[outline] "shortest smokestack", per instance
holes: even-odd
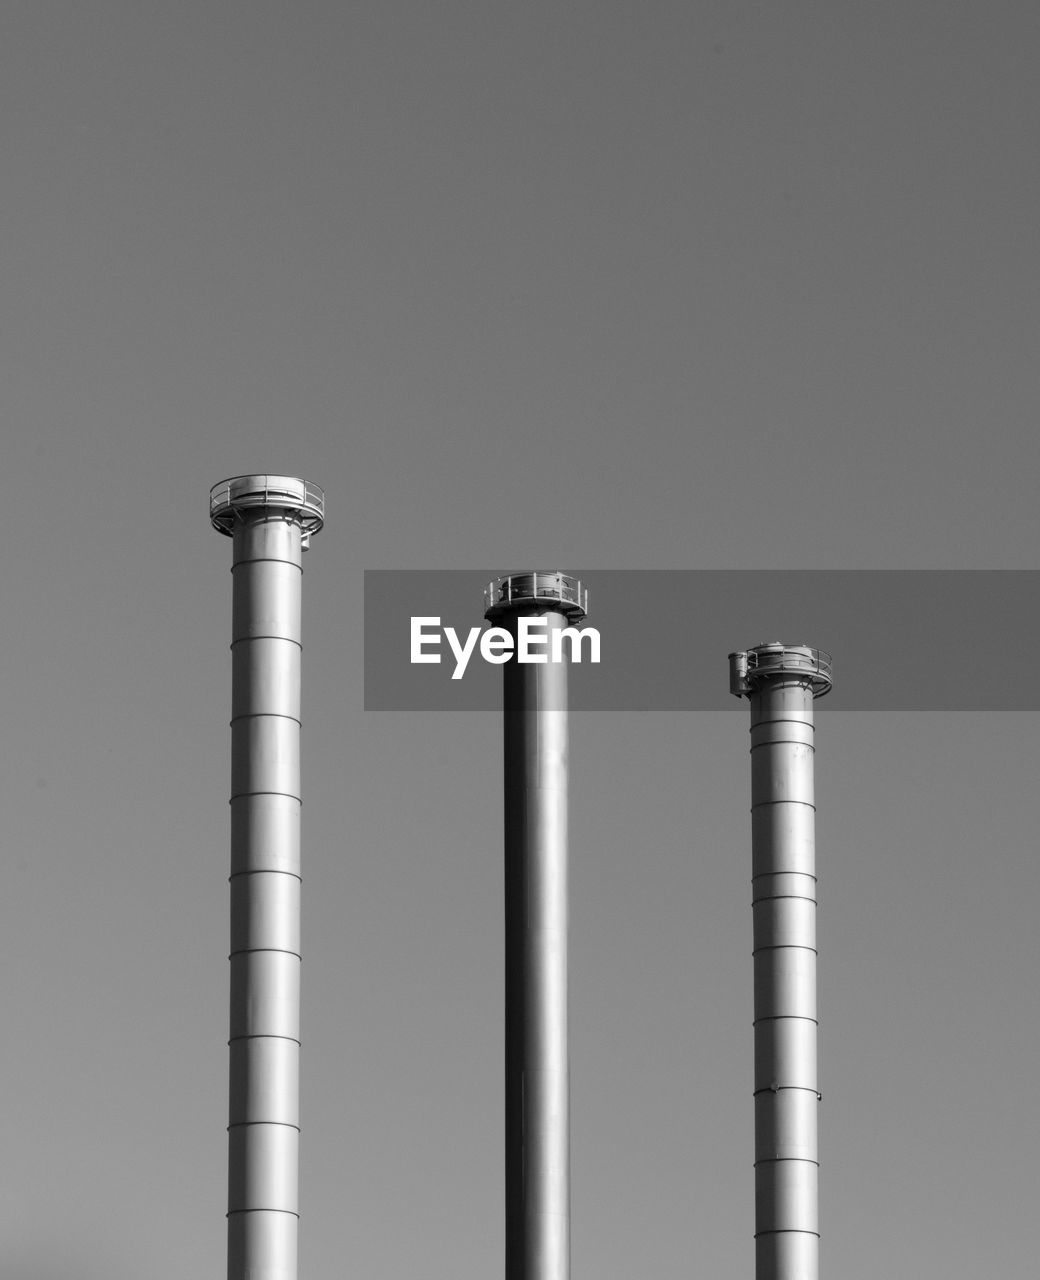
[[[831,688],[831,659],[822,650],[773,642],[729,655],[731,693],[750,698],[751,714],[754,965],[756,1280],[817,1280],[819,1268],[817,1109],[816,896],[813,702]]]

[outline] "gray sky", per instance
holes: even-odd
[[[482,1280],[501,1271],[501,853],[497,717],[362,711],[362,570],[582,565],[605,596],[611,568],[1034,568],[1037,539],[1040,15],[1033,4],[348,3],[10,3],[2,17],[0,123],[4,161],[0,508],[4,523],[2,670],[9,744],[0,773],[3,809],[0,1269],[15,1280],[167,1280],[220,1275],[224,1268],[230,547],[207,527],[208,485],[243,470],[291,471],[326,486],[330,520],[305,562],[305,834],[302,1274]],[[830,712],[821,704],[818,733],[823,1261],[841,1277],[1027,1275],[1034,1267],[1037,1010],[1036,723],[1034,714]],[[722,713],[581,714],[572,728],[574,1275],[745,1278],[753,1266],[750,874],[746,707]],[[1029,638],[993,632],[994,657],[1016,681]],[[957,680],[938,650],[921,680]]]

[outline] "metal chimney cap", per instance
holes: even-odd
[[[587,614],[588,591],[577,577],[558,571],[531,571],[503,576],[489,582],[484,591],[485,619],[494,620],[524,612],[559,612],[564,614],[569,622],[581,621]]]
[[[750,695],[761,681],[771,678],[800,679],[809,685],[815,698],[824,696],[832,688],[832,661],[830,653],[813,647],[801,645],[785,645],[780,642],[768,642],[747,650],[730,654],[730,690],[736,696]]]
[[[323,528],[325,513],[325,496],[321,487],[301,479],[285,475],[249,474],[226,479],[213,486],[210,492],[209,506],[211,523],[217,531],[228,536],[233,536],[236,517],[247,510],[271,508],[295,514],[302,529],[304,550],[308,544],[310,536]]]

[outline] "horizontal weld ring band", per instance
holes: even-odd
[[[302,728],[302,723],[299,718],[282,713],[270,712],[254,712],[252,713],[244,713],[234,717],[229,721],[229,725],[233,726],[237,723],[246,720],[266,718],[264,719],[277,719],[289,721]]]
[[[280,796],[298,801],[302,804],[302,797],[294,793],[279,791],[261,790],[263,791],[244,791],[233,794],[228,801],[232,804],[235,800],[257,796],[269,795],[276,796]]]
[[[250,1213],[279,1213],[299,1219],[300,1213],[278,1208],[255,1207],[248,1209],[229,1210],[226,1214],[226,1217],[238,1216]]]
[[[237,956],[261,953],[269,953],[289,955],[293,956],[302,962],[302,957],[300,953],[283,948],[265,947],[258,947],[254,948],[244,948],[228,953],[228,961]]]
[[[229,1123],[226,1127],[229,1134],[232,1129],[261,1126],[259,1125],[282,1127],[295,1130],[297,1133],[301,1133],[300,1126],[276,1121],[245,1121],[243,1122],[235,1122]]]
[[[298,569],[302,572],[302,565],[294,559],[287,559],[283,557],[247,557],[234,560],[232,566],[232,573],[239,565],[258,563],[272,563],[287,564]]]
[[[781,800],[764,800],[758,801],[751,806],[751,812],[758,808],[775,805],[784,804],[795,804],[810,808],[814,813],[816,809],[815,804],[801,800],[789,799],[783,799]]]
[[[811,1236],[818,1240],[820,1237],[820,1233],[803,1229],[784,1229],[772,1229],[754,1233],[756,1239],[770,1235],[789,1234],[795,1234]]]
[[[775,1157],[771,1158],[764,1158],[754,1161],[755,1168],[765,1165],[776,1163],[799,1163],[812,1165],[819,1169],[820,1165],[819,1160],[797,1157]]]
[[[810,952],[814,955],[818,955],[818,948],[802,944],[765,944],[758,947],[754,947],[752,952],[753,956],[765,951],[772,951],[784,949],[796,949]]]
[[[818,1101],[822,1099],[818,1090],[808,1086],[792,1085],[778,1085],[775,1089],[769,1086],[759,1089],[753,1090],[753,1098],[763,1094],[787,1091],[801,1091],[808,1092],[814,1095]]]
[[[803,1015],[789,1015],[761,1015],[753,1020],[753,1026],[757,1026],[760,1023],[768,1021],[777,1021],[785,1018],[800,1021],[808,1022],[818,1026],[820,1021],[816,1018]]]
[[[281,869],[257,868],[234,872],[228,876],[229,883],[236,879],[246,876],[266,874],[275,875],[283,875],[288,876],[302,882],[302,875],[295,872],[286,871]]]
[[[229,1038],[227,1043],[230,1047],[232,1043],[262,1039],[276,1039],[295,1044],[301,1048],[301,1041],[297,1038],[266,1033],[257,1033],[259,1034],[245,1035]]]
[[[285,636],[270,634],[255,635],[243,636],[233,639],[229,647],[233,651],[237,646],[259,640],[276,640],[293,645],[302,651],[302,643],[294,638]]]

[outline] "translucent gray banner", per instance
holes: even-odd
[[[808,645],[829,651],[834,661],[834,685],[823,706],[847,710],[1040,710],[1040,682],[1010,676],[1011,658],[1039,628],[1040,570],[582,570],[567,566],[589,589],[588,624],[601,632],[601,663],[571,664],[569,702],[574,709],[661,710],[717,710],[734,705],[728,684],[727,653],[771,641]],[[439,665],[411,663],[411,617],[438,617],[464,639],[472,627],[483,626],[483,589],[501,570],[378,570],[365,573],[365,708],[371,710],[479,710],[500,708],[502,672],[474,652],[461,679],[453,680],[454,659],[442,634]]]

